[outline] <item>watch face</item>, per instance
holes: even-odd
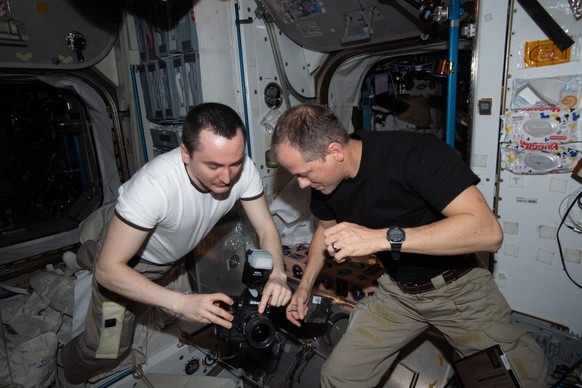
[[[395,242],[400,242],[404,241],[404,236],[405,236],[404,232],[401,228],[397,227],[394,227],[389,229],[388,235],[390,239],[390,241]]]

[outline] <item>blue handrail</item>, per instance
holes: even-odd
[[[142,149],[144,163],[147,163],[149,158],[148,157],[147,144],[145,136],[145,131],[142,119],[141,112],[141,108],[139,100],[138,90],[136,76],[135,74],[138,70],[137,66],[132,66],[130,70],[132,85],[136,107],[137,119]],[[119,141],[123,141],[123,139],[119,139]]]
[[[246,97],[247,90],[246,85],[244,63],[243,56],[242,43],[239,12],[239,1],[237,0],[234,3],[235,18],[237,37],[238,48],[239,58],[239,62],[241,77],[241,83],[243,103],[243,109],[245,126],[247,134],[246,133],[247,141],[247,152],[249,157],[252,157],[250,135],[247,101],[247,95]]]
[[[461,13],[460,0],[451,0],[449,11],[450,29],[449,36],[448,59],[452,65],[451,72],[448,77],[447,119],[446,128],[446,143],[454,149],[455,141],[456,111],[457,77],[458,63],[459,22],[459,18]]]

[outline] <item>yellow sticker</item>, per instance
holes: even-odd
[[[48,4],[44,2],[37,2],[36,4],[36,8],[37,12],[44,13],[48,13]]]
[[[552,65],[570,62],[571,50],[571,46],[564,51],[559,50],[555,44],[550,40],[540,40],[536,41],[525,42],[524,59],[525,67],[535,67]]]
[[[66,64],[72,63],[73,59],[71,56],[58,55],[58,57],[57,57],[61,63]]]
[[[21,61],[26,62],[30,60],[33,56],[34,55],[30,52],[23,53],[19,52],[18,51],[15,55],[17,59],[18,59]]]

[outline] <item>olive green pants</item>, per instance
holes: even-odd
[[[92,297],[88,310],[85,325],[85,331],[67,343],[63,348],[61,354],[65,379],[72,384],[80,384],[99,374],[107,372],[118,366],[131,353],[136,322],[136,317],[145,311],[146,306],[118,295],[99,285],[93,277]],[[137,258],[128,264],[151,281],[159,282],[171,273],[182,261],[168,265],[157,265]],[[77,262],[82,268],[93,271],[100,247],[97,242],[90,240],[82,245],[77,253]]]
[[[544,388],[547,369],[547,360],[542,350],[527,330],[511,322],[511,310],[487,269],[477,268],[449,284],[445,284],[440,275],[431,279],[437,289],[416,295],[404,293],[388,275],[383,275],[379,280],[379,286],[376,292],[358,303],[351,315],[348,328],[321,370],[321,387],[372,387],[377,385],[396,359],[401,349],[431,325],[440,331],[451,345],[464,357],[499,343],[507,355],[524,388]]]

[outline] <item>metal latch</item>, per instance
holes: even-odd
[[[86,39],[82,33],[75,31],[71,31],[66,36],[65,40],[69,48],[75,52],[77,56],[77,60],[81,63],[85,61],[82,51],[86,48],[87,44]]]

